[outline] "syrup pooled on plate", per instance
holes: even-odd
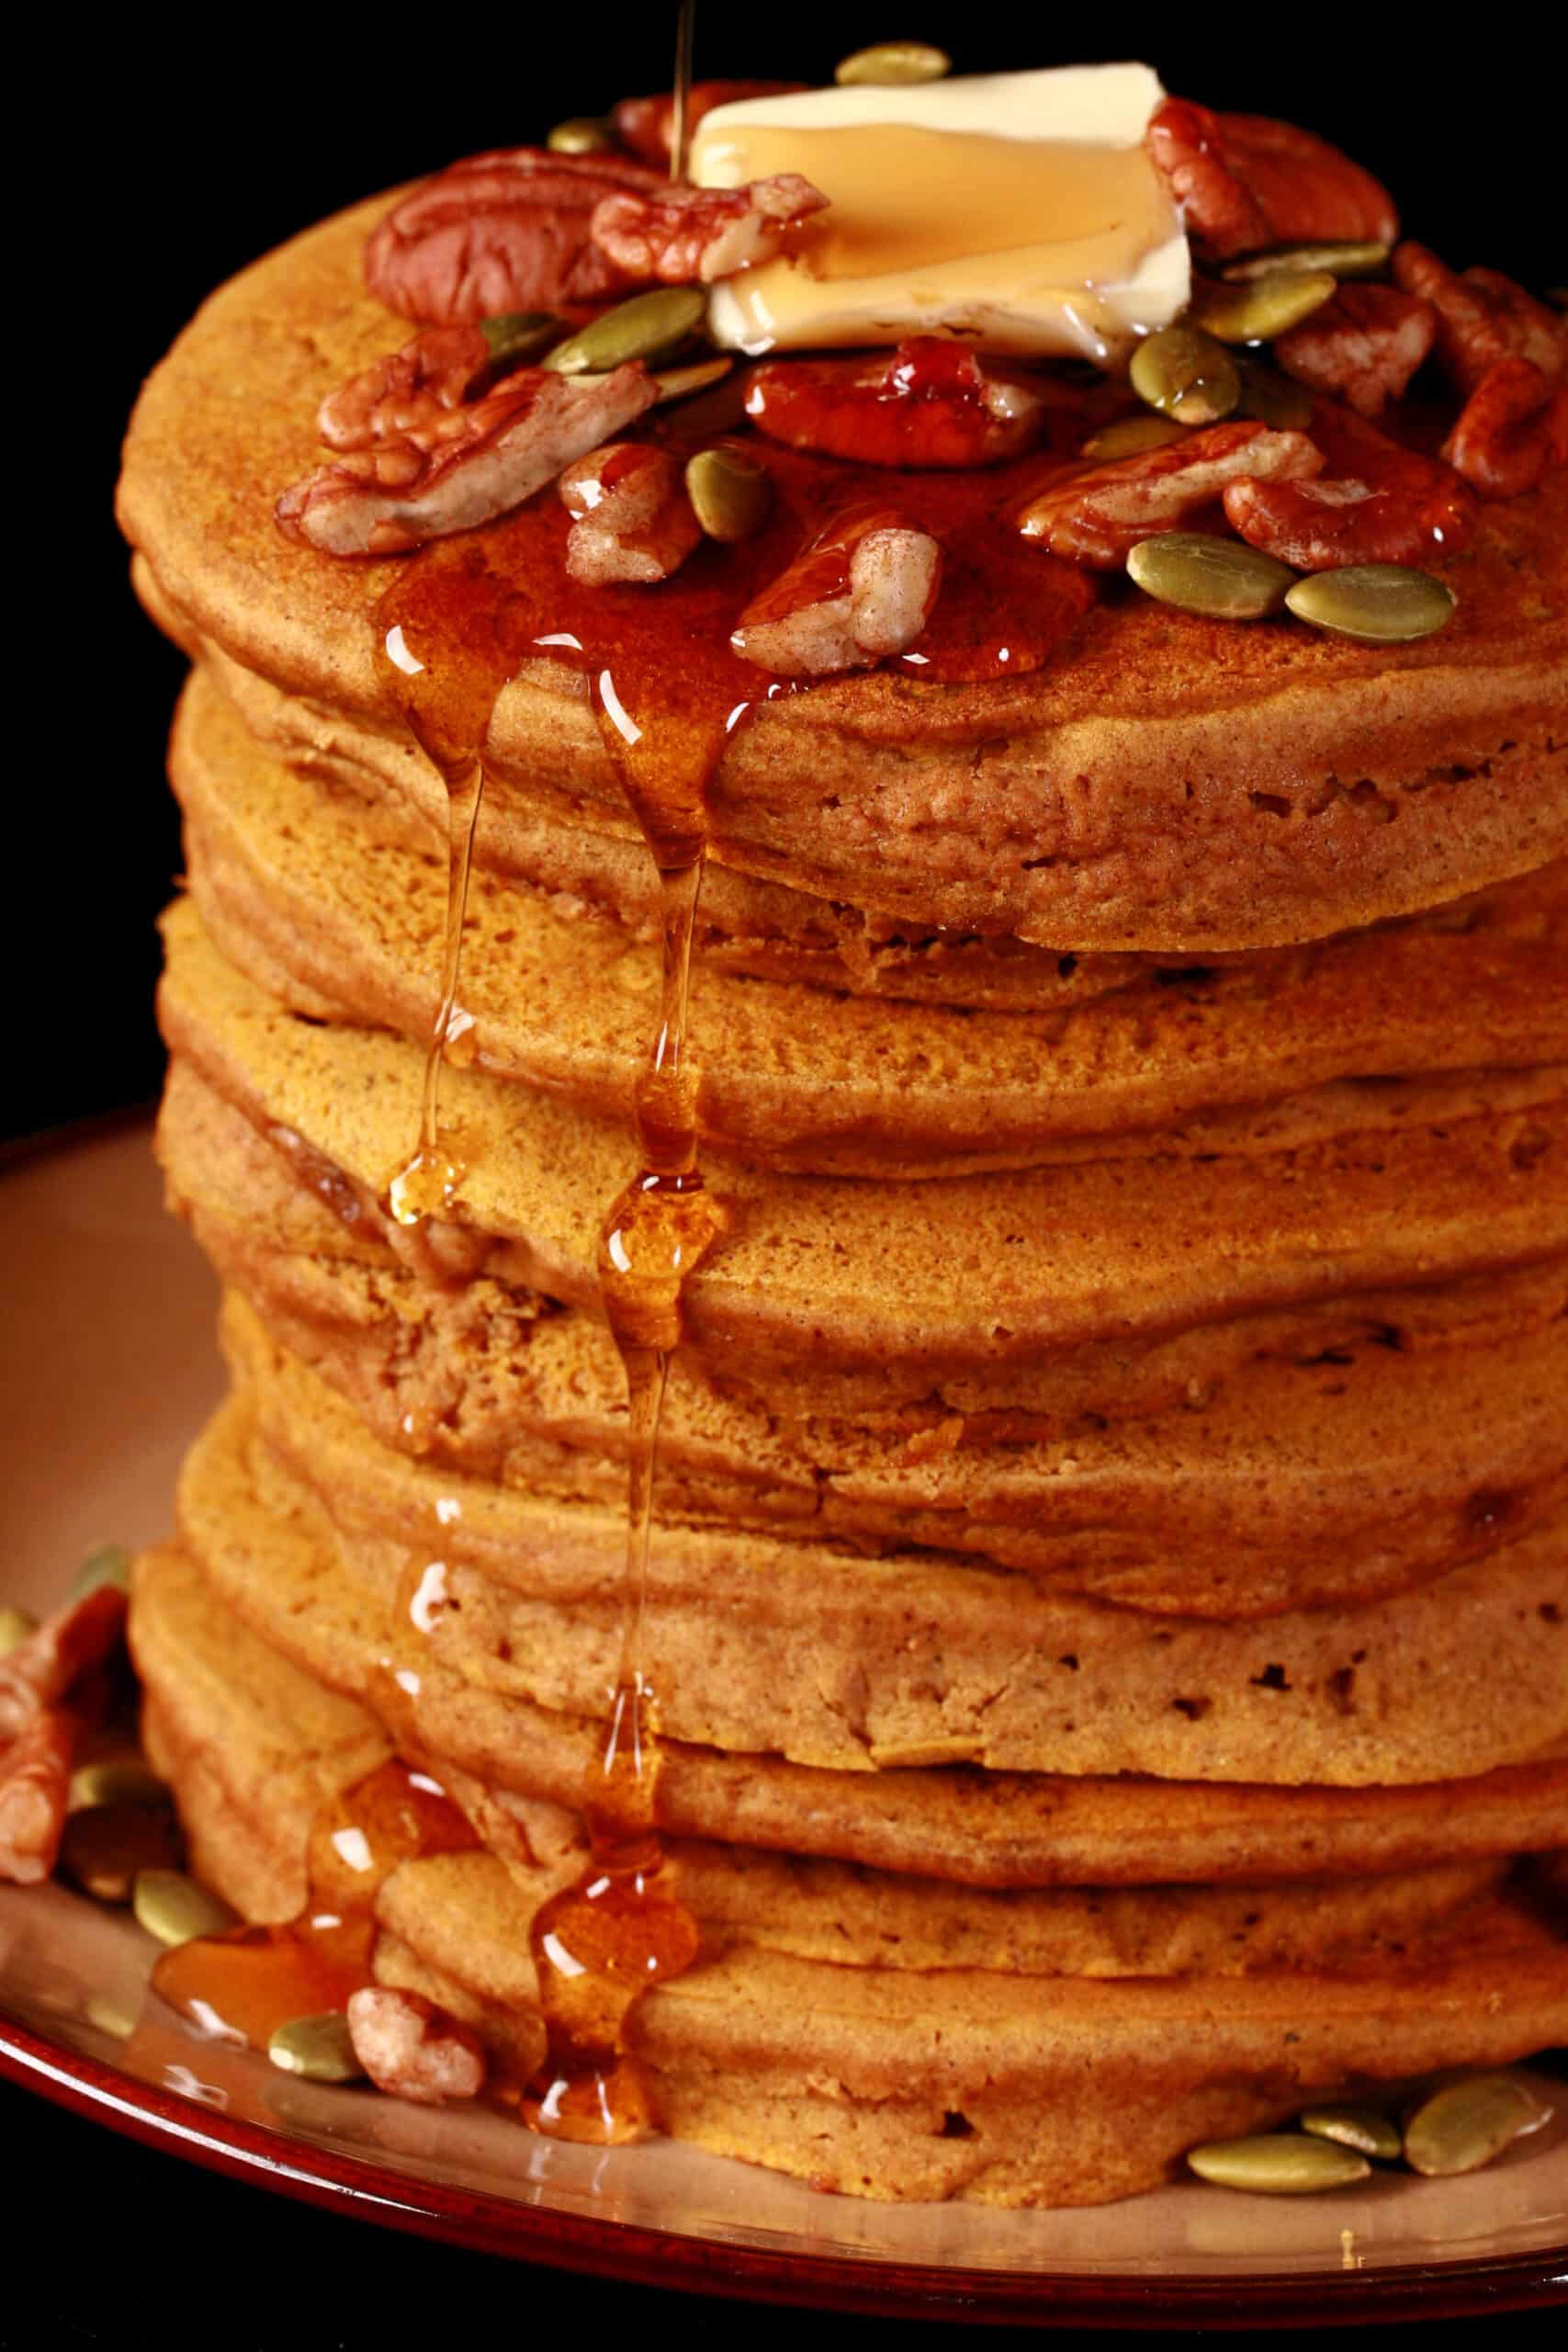
[[[344,2009],[354,1991],[374,1981],[375,1898],[386,1878],[404,1861],[476,1848],[479,1842],[464,1815],[430,1776],[394,1758],[323,1807],[311,1829],[308,1857],[308,1898],[299,1917],[279,1927],[242,1927],[220,1935],[196,1939],[165,1951],[154,1967],[152,1984],[162,1998],[209,2035],[265,2049],[275,2030],[299,2018]]]

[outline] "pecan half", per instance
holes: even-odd
[[[1436,310],[1423,300],[1382,285],[1343,284],[1317,312],[1274,341],[1274,357],[1286,372],[1315,391],[1337,394],[1364,417],[1376,418],[1390,400],[1400,398],[1434,344],[1438,324]]]
[[[1247,543],[1304,572],[1371,563],[1422,565],[1451,557],[1466,544],[1474,528],[1476,511],[1473,496],[1448,466],[1398,447],[1355,418],[1314,419],[1314,429],[1329,445],[1330,463],[1364,465],[1365,470],[1310,481],[1238,481],[1224,492],[1226,519]]]
[[[639,361],[592,382],[538,368],[520,368],[484,398],[466,407],[437,413],[412,431],[362,450],[351,450],[293,486],[276,502],[276,522],[286,535],[336,556],[388,556],[491,520],[536,493],[569,463],[630,423],[655,402],[659,388]]]
[[[1549,472],[1568,463],[1568,380],[1553,380],[1529,359],[1516,357],[1499,361],[1487,370],[1472,393],[1441,452],[1446,461],[1478,492],[1487,498],[1509,498],[1529,492]]]
[[[927,625],[940,588],[942,557],[939,542],[890,508],[863,507],[847,511],[828,525],[778,579],[748,607],[730,640],[739,656],[778,675],[820,675],[864,666],[906,651]]]
[[[763,434],[790,446],[859,462],[908,468],[979,468],[1018,456],[1038,437],[1048,403],[1043,382],[1021,370],[986,362],[954,341],[928,336],[910,338],[890,352],[839,360],[771,362],[754,369],[747,386],[746,413]]]
[[[567,468],[558,480],[559,495],[575,520],[568,539],[567,568],[572,577],[590,586],[620,582],[654,582],[668,578],[701,541],[701,529],[685,492],[682,467],[669,451],[650,445],[621,443],[596,449]]]
[[[17,1736],[34,1712],[64,1699],[80,1680],[107,1658],[120,1638],[126,1613],[126,1595],[118,1586],[105,1584],[55,1611],[0,1661],[0,1747]]]
[[[1191,233],[1217,258],[1283,243],[1343,240],[1392,242],[1399,225],[1391,197],[1369,173],[1330,144],[1297,126],[1251,115],[1217,114],[1190,101],[1168,96],[1154,112],[1145,135],[1149,155],[1167,181]]]
[[[1220,498],[1227,486],[1243,477],[1302,480],[1320,472],[1325,459],[1312,440],[1298,431],[1272,431],[1256,421],[1229,421],[1184,435],[1180,440],[1105,464],[1071,468],[1051,479],[1018,513],[1018,527],[1026,537],[1042,539],[1053,554],[1092,570],[1119,568],[1134,545]]]
[[[1437,348],[1447,369],[1463,392],[1475,391],[1487,371],[1507,358],[1525,358],[1551,379],[1568,370],[1568,322],[1502,273],[1477,266],[1457,274],[1427,247],[1407,240],[1394,250],[1390,266],[1398,287],[1431,304],[1438,314]]]
[[[595,248],[631,280],[651,279],[672,284],[711,283],[738,274],[773,256],[786,229],[826,207],[829,199],[798,174],[784,174],[728,190],[669,185],[650,193],[624,192],[603,198],[591,217],[591,233]]]
[[[446,417],[472,399],[495,368],[489,344],[479,325],[429,328],[323,399],[317,413],[318,432],[323,444],[337,450],[359,449],[419,434],[439,435]]]
[[[55,1612],[0,1661],[0,1881],[30,1885],[51,1875],[65,1823],[70,1773],[78,1722],[69,1698],[89,1699],[82,1687],[102,1666],[121,1637],[127,1597],[117,1586],[104,1585]]]
[[[485,2053],[475,2031],[421,1995],[401,1988],[374,1985],[358,1988],[348,1999],[346,2015],[354,2052],[377,2089],[417,2104],[433,2105],[476,2097],[483,2086],[486,2070]]]
[[[667,169],[671,158],[674,105],[672,93],[623,99],[612,108],[611,122],[618,140],[648,164]],[[688,95],[687,136],[714,107],[742,100],[796,94],[807,85],[786,82],[717,80],[692,84]]]
[[[596,303],[628,290],[636,282],[592,243],[589,222],[601,199],[621,192],[646,193],[660,186],[659,175],[638,162],[611,154],[562,155],[544,148],[490,152],[461,161],[425,182],[395,206],[367,240],[364,271],[370,291],[389,308],[412,319],[437,324],[468,323],[505,313]]]

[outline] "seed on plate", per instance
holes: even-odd
[[[219,1934],[239,1924],[237,1915],[220,1898],[179,1871],[164,1868],[151,1868],[139,1871],[132,1890],[132,1905],[137,1923],[166,1946],[177,1946],[199,1937]]]
[[[561,153],[579,154],[605,152],[613,148],[616,143],[608,124],[600,119],[581,117],[569,119],[554,126],[547,134],[547,145],[551,151]]]
[[[131,1561],[129,1552],[121,1544],[107,1543],[96,1547],[85,1556],[72,1581],[69,1597],[73,1600],[83,1600],[104,1585],[114,1585],[122,1589],[129,1589]]]
[[[1147,336],[1135,349],[1129,368],[1133,388],[1149,406],[1186,425],[1198,426],[1220,421],[1235,409],[1241,392],[1237,365],[1222,343],[1190,323],[1179,323]]]
[[[840,62],[835,70],[835,82],[841,85],[897,86],[929,83],[944,77],[951,72],[951,60],[941,49],[927,43],[907,40],[885,42],[863,49]]]
[[[1209,2143],[1188,2152],[1188,2165],[1207,2182],[1256,2193],[1273,2195],[1312,2194],[1349,2186],[1369,2177],[1371,2168],[1366,2157],[1350,2148],[1294,2133],[1280,2133]]]
[[[771,481],[763,467],[739,451],[713,447],[696,452],[687,463],[684,480],[688,498],[705,536],[725,544],[738,543],[754,535],[766,518],[772,500]]]
[[[1297,576],[1288,566],[1237,541],[1191,532],[1173,531],[1152,536],[1134,546],[1126,559],[1126,570],[1135,584],[1156,599],[1186,611],[1213,618],[1235,620],[1257,619],[1279,611]]]
[[[129,1903],[140,1874],[171,1871],[180,1858],[179,1839],[172,1814],[139,1804],[91,1805],[71,1813],[62,1833],[59,1860],[62,1874],[82,1891],[101,1902],[118,1905]]]
[[[1300,2129],[1312,2136],[1348,2147],[1366,2156],[1386,2162],[1397,2161],[1403,2151],[1403,2138],[1398,2127],[1388,2116],[1371,2107],[1345,2105],[1307,2109],[1298,2119]]]
[[[1415,2170],[1428,2177],[1449,2177],[1471,2172],[1487,2164],[1517,2138],[1534,2131],[1549,2120],[1553,2109],[1517,2076],[1498,2073],[1469,2075],[1437,2091],[1411,2117],[1404,2133],[1404,2157]]]
[[[1338,279],[1373,276],[1385,267],[1390,257],[1390,246],[1373,240],[1338,241],[1325,240],[1284,244],[1230,261],[1223,267],[1222,277],[1230,283],[1253,282],[1282,272],[1324,271]]]
[[[1450,590],[1431,575],[1413,568],[1390,564],[1369,564],[1310,575],[1298,581],[1284,599],[1290,611],[1311,625],[1368,643],[1409,643],[1438,631],[1451,619],[1457,603]]]
[[[1082,457],[1105,461],[1138,454],[1181,438],[1186,429],[1172,418],[1150,413],[1120,418],[1092,435],[1082,447]]]
[[[276,2028],[268,2039],[267,2052],[272,2064],[286,2072],[316,2082],[340,2084],[363,2078],[365,2070],[355,2055],[346,2016],[334,2011],[291,2019]]]
[[[1218,286],[1206,289],[1194,303],[1193,315],[1200,327],[1226,344],[1247,345],[1272,340],[1303,322],[1335,295],[1337,280],[1325,271],[1281,271],[1246,284]]]
[[[631,361],[650,359],[675,347],[695,331],[706,314],[706,291],[689,287],[666,287],[636,295],[596,318],[545,356],[542,366],[563,374],[607,373]]]

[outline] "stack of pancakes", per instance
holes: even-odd
[[[724,1232],[689,1282],[660,1453],[646,1652],[661,1734],[658,1808],[702,1957],[634,2010],[631,2029],[671,2133],[860,2194],[1090,2202],[1158,2181],[1187,2145],[1283,2116],[1322,2088],[1517,2056],[1568,2037],[1568,503],[1566,478],[1487,514],[1442,636],[1377,652],[1281,625],[1247,630],[1111,596],[1043,673],[982,687],[862,677],[769,705],[734,741],[713,786],[691,1012],[705,1170]],[[372,622],[394,565],[334,563],[279,537],[271,503],[310,463],[318,399],[400,338],[357,277],[371,206],[308,234],[218,294],[148,386],[130,436],[121,505],[148,606],[197,662],[174,734],[189,889],[169,916],[162,1018],[174,1059],[158,1136],[173,1201],[222,1274],[232,1395],[186,1462],[175,1539],[139,1563],[130,1623],[154,1758],[175,1784],[199,1871],[255,1920],[296,1916],[317,1812],[395,1748],[442,1779],[483,1843],[403,1865],[381,1889],[377,1971],[472,2019],[515,2074],[540,2057],[529,1920],[581,1867],[624,1603],[626,1389],[595,1282],[598,1228],[635,1163],[631,1093],[660,994],[655,876],[577,678],[540,661],[496,706],[442,1119],[461,1178],[446,1216],[408,1228],[383,1204],[416,1136],[424,1045],[438,1007],[447,876],[445,787],[385,700]]]

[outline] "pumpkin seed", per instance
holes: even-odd
[[[92,1994],[85,2000],[83,2013],[88,2022],[110,2038],[122,2041],[129,2040],[139,2022],[137,2012],[127,2004],[123,2005],[109,1996]]]
[[[602,314],[547,354],[540,364],[563,374],[606,373],[635,359],[648,360],[673,349],[698,327],[705,314],[708,297],[699,288],[669,286],[637,295]]]
[[[1240,376],[1235,363],[1223,345],[1193,324],[1179,323],[1147,336],[1134,352],[1130,371],[1133,388],[1149,406],[1186,425],[1198,426],[1219,421],[1235,410],[1240,396]]]
[[[1282,273],[1325,271],[1337,279],[1374,276],[1385,267],[1390,256],[1390,246],[1373,240],[1359,241],[1321,241],[1289,243],[1241,257],[1225,265],[1221,276],[1230,283],[1249,283]]]
[[[768,474],[755,460],[737,451],[713,447],[695,452],[686,466],[684,479],[687,494],[700,526],[707,537],[727,545],[750,537],[761,526],[771,506],[772,490]]]
[[[658,404],[663,405],[685,399],[723,380],[731,371],[734,362],[727,356],[716,356],[681,368],[657,371],[654,379],[658,389]]]
[[[1183,610],[1218,619],[1244,620],[1262,617],[1280,610],[1297,575],[1281,562],[1238,542],[1192,532],[1174,531],[1156,535],[1137,544],[1127,556],[1126,570],[1135,584],[1157,600]]]
[[[1305,389],[1249,354],[1236,359],[1242,386],[1237,413],[1260,421],[1276,430],[1304,430],[1312,424],[1313,402]]]
[[[132,1905],[137,1923],[166,1946],[177,1946],[199,1937],[218,1934],[239,1924],[236,1914],[219,1897],[179,1871],[150,1867],[138,1871],[132,1891]]]
[[[36,1631],[38,1621],[28,1611],[9,1604],[0,1605],[0,1658],[6,1657]]]
[[[1550,2119],[1552,2109],[1517,2076],[1500,2073],[1467,2076],[1438,2090],[1411,2118],[1404,2135],[1404,2157],[1415,2170],[1428,2177],[1448,2177],[1471,2172],[1487,2164],[1515,2139],[1535,2130]]]
[[[605,152],[614,148],[616,142],[607,123],[600,119],[581,117],[569,119],[554,126],[547,134],[547,144],[549,150],[559,153],[577,154]]]
[[[1369,643],[1399,643],[1417,640],[1444,628],[1457,607],[1453,594],[1440,582],[1422,571],[1393,564],[1370,564],[1318,573],[1299,580],[1285,597],[1288,609],[1310,625]]]
[[[517,364],[543,351],[560,331],[561,322],[551,312],[518,312],[498,314],[479,322],[492,361],[499,366]]]
[[[96,1547],[85,1556],[72,1581],[69,1594],[72,1600],[81,1600],[104,1585],[115,1585],[124,1591],[129,1589],[131,1562],[130,1553],[119,1544],[108,1543]]]
[[[916,41],[890,41],[865,48],[842,60],[835,69],[835,82],[841,85],[897,86],[927,83],[945,77],[951,71],[951,59],[936,46]]]
[[[1186,429],[1171,418],[1151,413],[1123,417],[1101,429],[1084,444],[1081,454],[1085,458],[1110,460],[1138,454],[1182,438]]]
[[[1298,2119],[1300,2129],[1311,2136],[1343,2145],[1366,2156],[1386,2162],[1396,2161],[1403,2153],[1404,2142],[1397,2125],[1376,2109],[1359,2106],[1337,2106],[1305,2110]]]
[[[292,2019],[276,2028],[268,2039],[267,2052],[272,2064],[286,2072],[316,2082],[341,2084],[361,2078],[366,2072],[355,2053],[346,2016],[335,2011]]]
[[[1227,344],[1242,345],[1270,341],[1304,321],[1335,295],[1337,281],[1327,271],[1280,271],[1245,284],[1207,288],[1193,306],[1193,318],[1203,330]]]
[[[70,1781],[68,1802],[71,1811],[97,1806],[140,1806],[145,1808],[166,1808],[172,1802],[170,1792],[138,1753],[130,1750],[101,1756],[75,1769]]]
[[[171,1871],[179,1859],[179,1841],[171,1814],[141,1805],[93,1805],[72,1813],[66,1823],[60,1848],[60,1866],[67,1879],[101,1903],[128,1904],[141,1874]]]
[[[1222,2186],[1269,2195],[1309,2194],[1346,2187],[1369,2177],[1371,2167],[1365,2156],[1349,2148],[1296,2133],[1280,2133],[1209,2143],[1188,2152],[1187,2164],[1201,2178]]]

